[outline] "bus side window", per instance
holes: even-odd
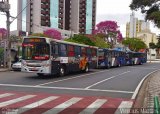
[[[87,56],[91,56],[92,55],[91,50],[90,48],[87,48]]]
[[[58,44],[54,44],[53,46],[52,44],[52,54],[54,55],[58,55],[58,51],[59,53],[58,48]]]
[[[97,55],[97,50],[96,49],[92,49],[92,57],[98,56]]]
[[[67,46],[64,44],[60,44],[60,56],[65,57],[67,57]]]
[[[75,46],[75,55],[76,57],[80,57],[81,55],[81,48],[79,46]]]
[[[68,45],[68,56],[70,57],[74,57],[75,55],[74,46],[72,45]]]
[[[81,47],[82,57],[86,56],[86,47]]]

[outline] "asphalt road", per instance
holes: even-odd
[[[56,78],[58,77],[49,77],[39,78],[36,74],[32,73],[25,73],[12,71],[8,72],[1,72],[0,75],[0,91],[11,91],[35,93],[39,92],[48,93],[52,93],[60,95],[69,95],[90,96],[102,96],[116,98],[124,98],[131,99],[132,96],[141,80],[148,74],[158,69],[160,69],[160,63],[147,63],[143,65],[130,66],[126,66],[118,68],[104,69],[94,69],[92,70],[88,73],[76,73],[72,74],[62,77]]]

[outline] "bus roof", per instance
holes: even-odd
[[[69,42],[61,40],[54,39],[46,37],[32,36],[28,36],[30,37],[22,37],[25,38],[44,38],[48,41],[51,42],[52,41],[62,43],[74,45],[86,47],[97,48],[99,47],[93,46],[82,44],[75,43],[73,42]]]

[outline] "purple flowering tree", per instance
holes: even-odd
[[[61,40],[62,40],[62,37],[60,32],[54,29],[49,29],[45,31],[44,30],[44,34],[49,37],[54,39]]]
[[[3,28],[0,28],[0,32],[2,35],[2,37],[6,37],[7,35],[7,30]]]
[[[93,33],[96,34],[103,34],[107,37],[104,39],[108,42],[112,42],[110,43],[115,44],[116,41],[121,42],[123,39],[122,34],[119,30],[119,25],[118,27],[117,22],[113,21],[102,21],[104,22],[100,22],[100,23],[96,25],[96,31],[95,29]]]

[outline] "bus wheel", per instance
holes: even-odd
[[[84,72],[89,72],[89,68],[88,64],[87,64],[84,70]]]
[[[65,67],[63,66],[61,66],[59,70],[59,76],[64,76],[65,74]]]

